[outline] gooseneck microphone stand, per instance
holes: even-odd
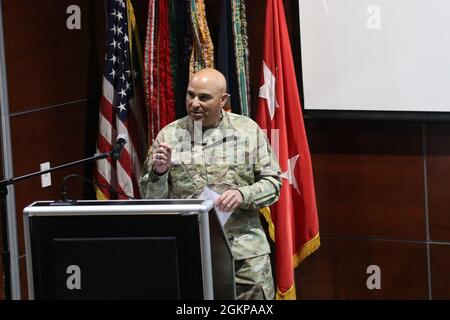
[[[125,142],[118,143],[110,152],[97,154],[91,157],[69,163],[44,170],[13,178],[0,181],[0,231],[2,235],[2,252],[1,252],[3,272],[4,275],[3,280],[5,300],[11,300],[10,265],[10,254],[9,249],[7,223],[8,223],[6,206],[7,186],[15,183],[16,182],[61,169],[83,164],[93,161],[111,157],[116,160],[119,158],[122,149]]]

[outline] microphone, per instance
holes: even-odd
[[[127,142],[127,135],[123,134],[119,134],[117,137],[116,144],[111,151],[111,156],[114,160],[118,160],[121,152]]]

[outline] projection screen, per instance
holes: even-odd
[[[312,110],[395,111],[450,112],[450,0],[299,0],[300,34],[304,99],[304,110]]]

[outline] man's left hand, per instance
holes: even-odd
[[[243,198],[241,193],[237,190],[227,190],[218,198],[216,204],[215,204],[219,209],[227,212],[232,211],[239,207],[243,204]]]

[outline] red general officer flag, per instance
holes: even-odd
[[[296,299],[294,269],[300,262],[320,246],[319,229],[311,160],[302,114],[290,43],[282,0],[268,0],[266,10],[266,20],[261,82],[256,120],[260,127],[267,130],[267,135],[278,157],[282,173],[282,184],[279,201],[272,206],[270,210],[261,210],[269,223],[271,234],[275,242],[275,257],[277,288],[277,299]]]

